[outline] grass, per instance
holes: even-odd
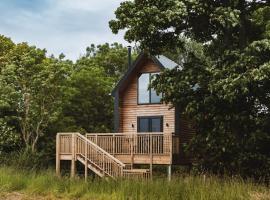
[[[214,176],[208,177],[205,180],[201,177],[197,176],[175,177],[170,183],[165,179],[157,179],[153,181],[117,181],[106,181],[98,179],[93,180],[86,183],[81,179],[78,178],[71,181],[68,177],[57,178],[52,170],[40,172],[29,172],[18,170],[8,167],[0,167],[0,193],[1,195],[18,192],[29,197],[43,197],[47,199],[87,199],[104,200],[108,199],[113,200],[127,200],[148,199],[148,200],[155,199],[199,200],[224,200],[234,200],[261,199],[265,200],[270,199],[270,193],[269,188],[261,185],[257,185],[252,182],[229,178],[221,179]]]

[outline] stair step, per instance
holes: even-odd
[[[125,165],[124,169],[128,169],[126,170],[131,169],[133,168],[133,165],[131,164],[125,164]]]
[[[130,179],[150,179],[150,170],[148,169],[124,169],[123,172],[124,177]]]
[[[148,169],[125,169],[122,171],[126,172],[135,173],[146,173],[151,171]]]

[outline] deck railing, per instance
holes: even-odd
[[[84,160],[85,164],[89,163],[90,164],[97,169],[103,173],[109,176],[114,177],[122,177],[123,175],[123,169],[125,165],[120,161],[107,152],[96,144],[89,140],[85,137],[82,135],[78,133],[58,133],[59,151],[57,154],[72,154],[72,158],[73,157],[81,156]]]
[[[139,155],[150,155],[148,154],[157,155],[171,155],[172,149],[172,134],[160,133],[136,133],[132,134],[126,133],[89,133],[85,135],[89,140],[93,142],[108,152],[113,155],[130,155],[134,154]]]

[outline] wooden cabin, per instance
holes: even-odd
[[[115,87],[112,93],[114,97],[114,133],[89,133],[84,136],[78,133],[57,133],[56,168],[58,174],[60,171],[60,160],[71,160],[71,175],[74,176],[75,170],[75,162],[79,161],[85,165],[85,175],[87,178],[88,168],[99,176],[122,177],[152,177],[152,165],[168,165],[168,176],[170,179],[171,173],[171,165],[188,164],[189,162],[188,156],[183,153],[183,144],[188,142],[194,133],[187,120],[179,116],[178,108],[166,104],[161,101],[162,94],[158,95],[151,86],[151,82],[155,77],[155,75],[165,69],[182,68],[177,63],[164,56],[149,56],[142,52],[133,63],[129,67],[127,71]],[[149,169],[139,169],[134,166],[142,164],[149,165]]]

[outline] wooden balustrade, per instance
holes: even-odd
[[[63,154],[68,154],[72,153],[72,135],[68,133],[63,133],[62,135],[61,133],[59,140],[60,138],[60,153]]]
[[[87,166],[87,163],[91,164],[92,166],[100,171],[106,175],[110,176],[111,177],[122,177],[123,175],[123,169],[125,165],[120,161],[111,155],[103,149],[94,143],[92,142],[82,135],[77,133],[60,133],[58,134],[59,142],[59,150],[60,150],[59,154],[75,154],[74,157],[81,156],[84,160],[84,161]]]
[[[56,168],[57,174],[60,174],[60,160],[71,160],[71,177],[75,177],[75,161],[77,160],[81,162],[85,165],[85,177],[87,180],[87,169],[89,168],[101,177],[105,176],[109,176],[114,178],[118,177],[133,178],[142,178],[147,179],[152,176],[152,164],[170,164],[172,159],[173,145],[172,134],[160,133],[136,133],[132,134],[122,133],[96,133],[86,134],[86,137],[78,133],[57,133],[56,156]],[[146,164],[150,164],[150,169],[134,169],[132,166],[137,163]],[[123,162],[128,163],[131,165],[130,169],[126,168]]]
[[[147,155],[151,154],[156,155],[170,155],[171,151],[172,141],[172,135],[164,133],[138,133],[134,134],[118,133],[90,133],[86,134],[87,138],[108,152],[113,155],[129,155],[133,154],[142,155]]]

